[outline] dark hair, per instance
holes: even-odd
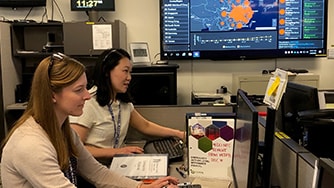
[[[99,57],[98,61],[95,66],[93,78],[93,84],[98,87],[97,88],[96,99],[100,106],[104,106],[109,104],[111,99],[111,96],[113,96],[113,93],[110,75],[110,71],[114,69],[119,63],[120,60],[125,57],[131,60],[131,58],[129,54],[126,50],[122,49],[117,49],[113,48],[111,49],[105,50]],[[132,102],[132,100],[130,95],[127,90],[126,93],[119,93],[116,95],[116,99],[118,99],[124,102]]]

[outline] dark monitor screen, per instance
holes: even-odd
[[[255,107],[252,103],[247,97],[244,91],[239,89],[237,95],[236,119],[235,126],[235,134],[233,155],[232,164],[233,181],[236,188],[255,188],[256,184],[257,167],[258,147],[258,112]]]
[[[317,175],[318,175],[317,179],[316,188],[333,188],[334,186],[334,161],[328,158],[320,158],[319,160],[318,167],[318,171]]]
[[[37,7],[46,6],[46,0],[0,0],[0,7],[11,7],[15,8],[22,7]]]
[[[115,0],[71,0],[71,10],[74,11],[88,11],[92,10],[99,11],[115,11]]]
[[[310,86],[305,85],[291,82],[288,82],[287,85],[286,90],[284,94],[282,102],[283,102],[282,109],[282,130],[280,130],[284,132],[294,140],[298,143],[303,143],[303,138],[301,126],[298,125],[297,118],[297,113],[301,111],[310,110],[315,110],[319,109],[319,105],[318,92],[317,88]]]
[[[264,143],[263,148],[262,165],[263,163],[262,170],[262,175],[261,173],[262,180],[261,185],[264,187],[271,187],[271,169],[273,150],[273,146],[275,134],[276,124],[276,110],[270,107],[267,107],[267,111],[265,128]]]
[[[137,73],[134,69],[131,75],[132,77],[128,90],[133,100],[134,105],[177,105],[177,96],[176,87],[175,74],[172,72],[143,72],[139,69]]]
[[[211,59],[215,60],[236,59],[273,58],[284,57],[322,57],[326,56],[327,47],[326,43],[327,39],[327,0],[315,0],[317,1],[303,0],[284,1],[272,0],[232,1],[205,0],[160,0],[160,49],[161,59]]]

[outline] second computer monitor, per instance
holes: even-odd
[[[318,92],[317,88],[301,84],[294,83],[288,81],[285,93],[283,97],[282,103],[282,130],[281,131],[285,132],[289,136],[298,143],[303,142],[303,135],[301,126],[297,123],[297,113],[301,111],[310,110],[314,110],[319,109],[319,105]]]
[[[258,147],[258,112],[254,105],[250,101],[242,90],[238,90],[237,99],[235,130],[234,148],[233,152],[232,167],[233,181],[236,188],[255,188],[256,186],[257,167]]]
[[[260,174],[262,179],[261,185],[265,188],[270,187],[271,187],[271,169],[272,163],[273,147],[275,134],[276,124],[276,110],[271,107],[267,107],[266,123],[265,128],[264,143],[263,147],[262,166],[262,170]]]

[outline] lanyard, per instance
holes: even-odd
[[[119,112],[118,116],[117,125],[116,122],[115,118],[111,104],[108,105],[108,108],[112,118],[112,120],[114,124],[114,140],[115,138],[114,148],[117,148],[119,141],[120,137],[121,121],[121,107],[120,102],[118,106],[119,108]]]
[[[71,183],[75,184],[77,187],[77,161],[76,157],[72,156],[71,156],[69,160],[69,168],[63,172],[65,176],[65,177],[69,179]]]

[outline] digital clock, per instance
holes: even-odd
[[[115,0],[71,0],[71,10],[74,11],[87,11],[91,10],[102,11],[115,11]]]
[[[145,57],[149,54],[147,54],[147,49],[133,49],[133,56],[136,57]]]
[[[130,44],[130,50],[131,58],[134,64],[135,63],[151,63],[151,62],[149,54],[148,43],[146,42],[133,42],[131,43]]]
[[[98,3],[98,0],[77,0],[76,2],[76,6],[79,8],[93,8],[97,7]]]

